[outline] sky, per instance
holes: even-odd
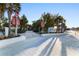
[[[48,12],[52,14],[58,14],[58,12],[60,16],[61,15],[65,18],[67,26],[70,27],[79,27],[79,4],[75,3],[74,4],[72,3],[73,4],[69,3],[71,4],[67,3],[22,3],[21,6],[20,16],[22,16],[24,13],[29,21],[29,24],[32,24],[32,21],[37,20],[41,17],[41,16],[45,11],[47,13]]]

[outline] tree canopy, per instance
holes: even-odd
[[[37,30],[38,31],[40,27],[39,24],[40,26],[40,21],[43,20],[44,20],[45,24],[44,30],[47,31],[49,27],[52,27],[57,26],[57,29],[59,29],[59,25],[60,23],[64,25],[65,28],[66,24],[65,23],[66,21],[63,16],[62,16],[58,14],[52,15],[54,14],[47,13],[43,13],[40,18],[39,20],[33,22],[33,28]]]

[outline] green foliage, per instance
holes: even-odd
[[[56,26],[57,26],[57,32],[64,32],[66,28],[66,25],[65,22],[67,21],[64,19],[64,17],[60,15],[57,15],[56,19],[54,21]],[[60,29],[60,27],[62,28]],[[61,25],[60,25],[61,22]],[[61,31],[60,31],[61,30]]]
[[[6,4],[4,3],[0,3],[0,20],[2,20],[4,16],[4,13],[6,9]]]
[[[46,31],[47,33],[48,28],[51,27],[57,26],[57,31],[59,28],[59,24],[61,23],[62,24],[61,27],[66,29],[66,24],[65,23],[66,21],[63,17],[63,16],[56,14],[57,15],[53,15],[49,13],[44,13],[44,15],[43,13],[40,19],[41,20],[34,21],[32,25],[33,25],[33,29],[37,31],[41,31],[42,30],[40,26],[40,21],[43,20],[44,20],[45,24],[45,27],[43,28],[45,32]]]
[[[37,32],[39,32],[41,28],[40,25],[40,20],[36,20],[38,21],[33,21],[33,22],[32,26],[34,31]]]
[[[8,21],[7,23],[8,19],[9,18],[4,17],[3,23],[4,23],[3,27],[8,27],[9,25]]]
[[[42,21],[43,19],[46,23],[45,26],[46,32],[48,28],[49,27],[53,27],[54,25],[54,19],[53,15],[49,14],[51,13],[46,13],[45,15],[45,12],[43,16],[42,17]]]
[[[9,21],[9,36],[11,33],[11,22],[10,24],[11,20],[11,15],[13,12],[17,13],[15,12],[20,12],[21,8],[20,4],[18,3],[9,3],[5,5],[9,7],[5,7],[7,8],[8,17]]]
[[[25,15],[24,14],[21,18],[20,23],[20,27],[19,31],[21,32],[25,32],[27,29],[27,25],[28,21]]]
[[[21,8],[21,5],[18,3],[13,3],[13,6],[15,10],[15,12],[18,11],[20,12]]]

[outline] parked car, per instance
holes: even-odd
[[[56,29],[52,27],[49,27],[48,29],[48,33],[55,33],[56,31]]]

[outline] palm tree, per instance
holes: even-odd
[[[0,3],[0,15],[1,21],[3,19],[5,10],[6,10],[5,5],[4,3]]]
[[[26,16],[24,15],[21,16],[20,25],[20,31],[25,32],[26,30],[27,25],[28,21]]]
[[[16,18],[19,19],[19,15],[18,17],[17,13],[18,15],[21,9],[20,4],[19,3],[15,4],[17,3],[13,3],[13,9],[15,13]],[[15,34],[17,37],[17,31],[18,33],[17,29],[18,31],[18,25],[16,24],[15,30]],[[17,23],[17,22],[16,21],[16,23]]]
[[[45,12],[42,16],[42,20],[44,20],[45,24],[45,30],[47,31],[49,27],[54,27],[54,18],[52,14],[48,13],[45,14]]]
[[[5,8],[5,4],[4,3],[0,3],[0,18],[1,24],[0,25],[1,25],[4,17],[4,13],[6,9]],[[2,24],[1,29],[3,26]]]
[[[6,7],[8,16],[9,22],[9,36],[11,33],[11,15],[13,11],[12,7],[13,9],[13,7],[11,3],[9,5],[7,2]]]
[[[57,27],[57,32],[61,32],[60,31],[62,32],[62,25],[64,24],[65,26],[65,21],[63,17],[58,15],[55,20],[54,20]],[[61,30],[60,28],[61,26]],[[64,27],[63,26],[63,28],[64,28]]]
[[[20,12],[21,8],[21,5],[18,3],[13,3],[13,6],[14,12]]]
[[[11,33],[11,15],[14,11],[15,13],[20,11],[20,4],[18,3],[7,3],[6,6],[8,14],[9,24],[9,36]]]

